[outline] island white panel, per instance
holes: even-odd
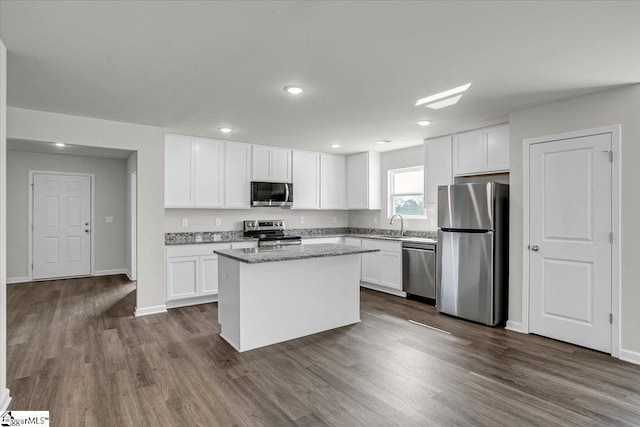
[[[219,319],[221,326],[221,336],[240,352],[360,322],[360,254],[342,256],[322,257],[288,261],[252,264],[244,263],[225,257],[219,257]]]

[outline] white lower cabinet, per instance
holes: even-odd
[[[235,242],[233,243],[222,243],[166,246],[165,250],[166,264],[166,300],[167,308],[174,308],[183,306],[207,303],[217,301],[218,295],[218,255],[214,254],[215,250],[257,247],[257,242]]]
[[[396,295],[405,296],[402,290],[402,242],[387,241],[372,239],[361,239],[361,246],[367,248],[378,249],[380,252],[366,253],[362,254],[362,259],[361,286]],[[354,238],[348,238],[347,244],[353,244],[358,245]]]
[[[200,272],[200,294],[205,295],[218,294],[218,255],[214,254],[212,255],[203,256],[199,258]]]
[[[197,296],[198,286],[198,271],[199,257],[179,257],[177,258],[167,259],[167,299],[170,300]]]

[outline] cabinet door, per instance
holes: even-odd
[[[189,207],[193,206],[192,179],[193,162],[192,161],[192,138],[176,135],[166,135],[165,140],[165,207]]]
[[[218,255],[209,255],[200,257],[200,282],[199,291],[201,295],[216,294],[218,293]]]
[[[195,138],[193,143],[194,171],[194,203],[195,207],[220,208],[224,206],[224,171],[225,153],[224,155],[225,144],[223,141],[200,138]]]
[[[269,147],[261,146],[253,146],[252,153],[252,181],[270,181],[270,165],[271,151]]]
[[[362,253],[362,269],[361,280],[368,283],[379,284],[381,283],[381,271],[380,252],[375,252],[371,253]],[[367,240],[362,239],[362,248],[370,248],[379,249],[375,241]]]
[[[380,251],[380,257],[381,273],[380,284],[395,289],[402,290],[402,261],[401,252]]]
[[[437,187],[441,185],[448,185],[453,184],[452,167],[452,135],[426,140],[424,145],[425,151],[425,168],[424,175],[425,183],[424,187],[425,191],[425,206],[429,207],[433,207],[437,206]]]
[[[480,129],[474,131],[466,132],[454,135],[453,150],[453,158],[454,176],[475,173],[480,173],[484,171],[485,157],[484,130]]]
[[[368,209],[368,153],[362,153],[360,154],[352,155],[347,157],[347,207],[350,209]]]
[[[225,207],[236,209],[249,209],[251,204],[250,202],[251,162],[251,145],[243,143],[227,142],[226,144],[225,157],[226,161],[225,168]]]
[[[509,158],[509,149],[510,145],[509,140],[509,128],[508,124],[503,126],[493,127],[485,130],[485,137],[487,154],[486,155],[486,171],[505,171],[510,169]]]
[[[198,290],[199,262],[199,257],[180,257],[178,258],[168,258],[166,266],[167,300],[172,300],[197,296]]]
[[[271,155],[270,164],[270,180],[277,182],[291,182],[292,178],[292,150],[271,147],[270,157]],[[295,202],[295,195],[294,200]]]
[[[345,209],[346,205],[347,179],[346,175],[347,165],[347,161],[345,156],[340,156],[321,154],[320,159],[320,209]]]
[[[320,175],[320,157],[318,153],[298,151],[293,151],[293,203],[292,208],[297,209],[319,209]]]

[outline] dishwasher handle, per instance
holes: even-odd
[[[407,247],[403,248],[403,251],[423,252],[426,252],[435,253],[435,250],[433,249],[424,249],[406,248]]]

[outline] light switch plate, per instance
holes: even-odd
[[[215,218],[215,224],[216,226],[220,226],[221,224],[221,218]]]
[[[113,223],[114,219],[114,217],[112,216],[106,216],[105,218],[105,222],[108,223]]]
[[[300,224],[304,224],[304,217],[300,217]]]
[[[182,218],[181,223],[182,227],[188,227],[188,219],[186,218]]]

